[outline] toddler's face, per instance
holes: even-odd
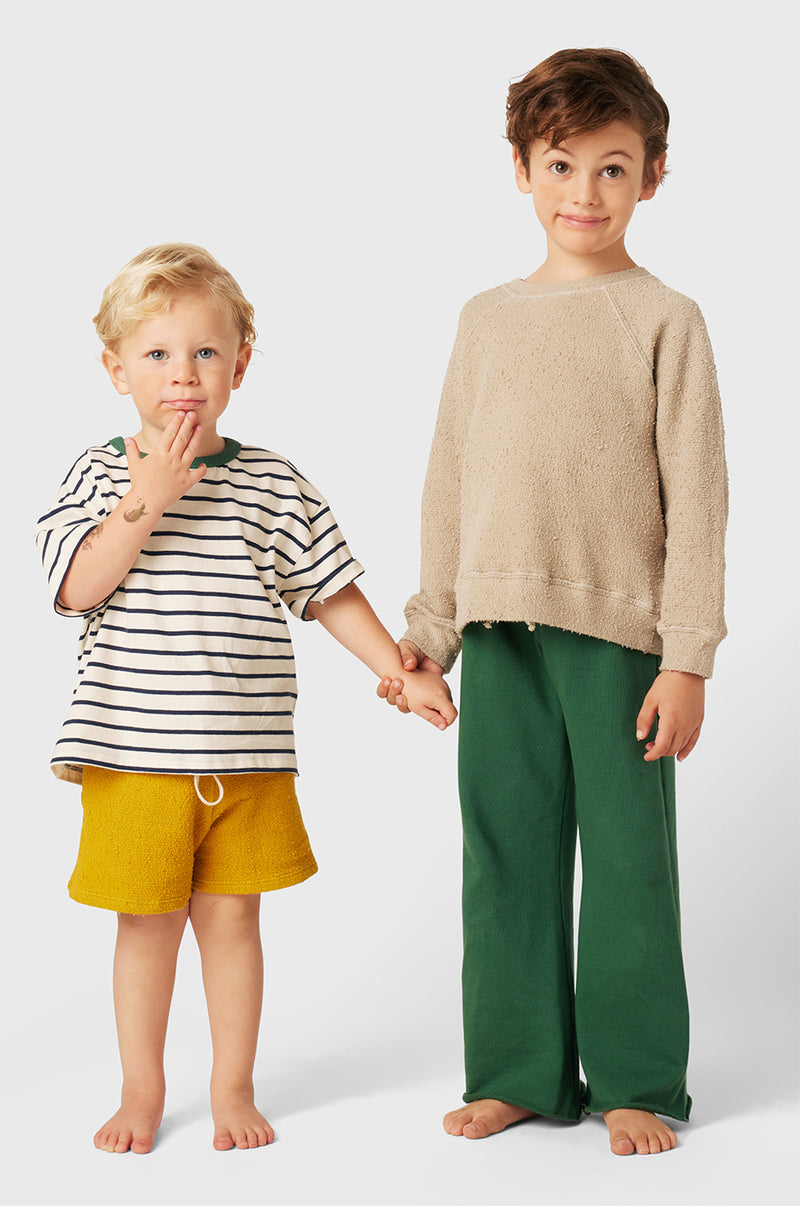
[[[598,130],[568,138],[566,143],[553,147],[543,139],[535,139],[531,145],[529,173],[515,151],[515,168],[518,186],[524,192],[532,194],[537,215],[545,231],[550,249],[571,257],[589,257],[599,252],[608,254],[618,247],[624,254],[624,235],[638,201],[651,198],[655,194],[660,169],[653,184],[644,185],[645,155],[643,139],[635,128],[625,122],[615,122]]]
[[[122,340],[116,350],[104,349],[103,362],[117,391],[132,396],[142,424],[137,440],[142,451],[152,451],[164,429],[178,411],[192,411],[203,428],[198,455],[206,455],[220,450],[221,439],[216,430],[217,421],[227,407],[231,391],[240,385],[252,352],[250,344],[242,344],[231,314],[204,293],[188,293],[174,297],[166,313],[139,322],[132,332]]]

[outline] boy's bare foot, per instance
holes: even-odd
[[[212,1096],[212,1111],[215,1127],[213,1146],[218,1151],[230,1150],[235,1147],[241,1150],[265,1146],[273,1142],[275,1136],[272,1127],[256,1108],[252,1096],[246,1092],[215,1092]]]
[[[163,1114],[164,1092],[127,1092],[123,1090],[121,1108],[98,1131],[94,1137],[94,1146],[106,1152],[123,1153],[130,1151],[136,1154],[150,1153]]]
[[[536,1116],[532,1111],[494,1099],[481,1099],[471,1103],[446,1115],[443,1121],[444,1128],[449,1134],[474,1139],[479,1139],[500,1132],[509,1125]]]
[[[677,1143],[677,1135],[653,1113],[634,1109],[613,1109],[603,1114],[610,1136],[610,1145],[613,1153],[621,1156],[635,1154],[643,1155],[659,1153],[673,1149]]]

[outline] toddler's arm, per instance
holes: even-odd
[[[131,568],[148,538],[156,528],[164,512],[205,475],[206,465],[191,469],[202,430],[191,413],[178,412],[164,431],[156,449],[143,459],[134,439],[126,439],[126,451],[131,487],[108,517],[89,533],[80,545],[62,585],[58,600],[64,607],[76,611],[87,611],[98,605],[115,590]]]
[[[309,614],[320,622],[334,638],[363,662],[380,678],[396,678],[402,675],[408,708],[443,731],[456,719],[457,713],[452,701],[449,690],[441,675],[427,670],[405,671],[397,646],[372,609],[368,601],[357,586],[352,583],[323,602],[310,602],[308,609]]]
[[[644,760],[653,761],[663,756],[677,755],[678,761],[683,761],[693,749],[699,737],[704,715],[704,699],[705,679],[698,675],[680,671],[665,670],[658,675],[644,701],[636,722],[638,740],[645,740],[658,716],[658,726],[655,740],[647,742]]]

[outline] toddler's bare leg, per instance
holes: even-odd
[[[190,901],[190,916],[200,949],[213,1046],[213,1067],[211,1081],[211,1103],[215,1126],[214,1147],[219,1150],[254,1148],[271,1143],[275,1137],[271,1126],[255,1107],[253,1077],[263,990],[263,960],[259,929],[260,895],[217,895],[195,892]]]
[[[655,1154],[675,1148],[677,1142],[677,1136],[660,1118],[649,1112],[633,1109],[616,1109],[605,1112],[603,1116],[609,1130],[611,1150],[616,1155],[647,1154]]]
[[[108,1152],[145,1154],[150,1151],[163,1113],[165,1090],[163,1059],[168,1016],[174,983],[177,956],[189,909],[146,916],[119,915],[114,967],[114,1002],[123,1080],[120,1110],[94,1135],[95,1146]]]
[[[509,1125],[535,1116],[532,1111],[494,1099],[480,1099],[447,1114],[443,1121],[444,1128],[449,1134],[474,1139],[483,1138],[501,1131]]]

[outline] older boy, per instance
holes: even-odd
[[[71,467],[54,508],[39,521],[37,537],[58,613],[83,616],[78,683],[51,763],[57,776],[83,784],[84,824],[70,893],[74,899],[119,913],[114,972],[115,1009],[123,1073],[122,1106],[95,1135],[95,1146],[111,1152],[150,1152],[164,1107],[164,1044],[178,949],[188,918],[199,943],[213,1043],[211,1098],[217,1150],[270,1144],[275,1134],[254,1103],[253,1077],[263,980],[259,924],[260,893],[300,882],[317,870],[293,790],[296,767],[292,726],[296,689],[293,654],[282,603],[301,619],[316,619],[378,674],[401,666],[397,648],[353,582],[363,570],[351,555],[322,495],[283,457],[224,438],[216,426],[247,369],[255,336],[251,309],[234,278],[203,249],[182,243],[150,247],[130,262],[107,288],[96,323],[107,371],[119,394],[131,394],[142,425],[136,437],[90,449]],[[440,677],[423,672],[408,683],[413,709],[441,729],[456,715]]]
[[[654,1153],[673,1148],[677,1136],[657,1114],[687,1119],[688,1012],[681,955],[672,755],[685,759],[699,738],[705,681],[725,630],[722,606],[726,481],[721,420],[713,358],[697,306],[634,264],[625,247],[625,231],[639,201],[652,199],[666,167],[668,110],[643,69],[623,52],[601,49],[559,51],[510,88],[506,118],[518,187],[531,196],[547,242],[546,259],[532,275],[481,294],[464,306],[444,388],[423,499],[421,591],[408,604],[404,666],[448,671],[463,646],[459,777],[464,831],[464,1018],[468,1104],[444,1118],[449,1133],[478,1139],[535,1113],[575,1120],[584,1112],[603,1112],[615,1154]],[[583,873],[577,979],[573,985],[572,888],[576,827],[580,831]],[[402,704],[400,680],[379,686],[379,694]]]

